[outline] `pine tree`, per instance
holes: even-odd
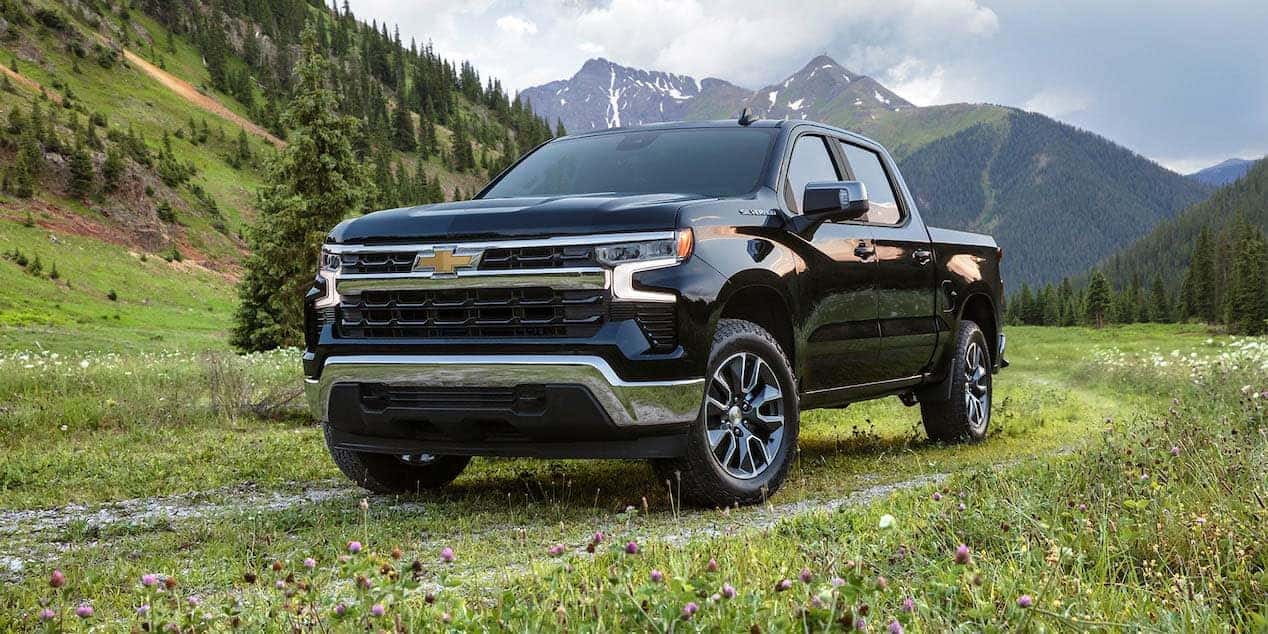
[[[361,211],[374,190],[368,174],[353,152],[350,139],[360,133],[355,119],[339,114],[339,101],[327,82],[334,73],[331,65],[318,48],[315,30],[310,22],[301,35],[303,57],[295,70],[297,76],[294,97],[286,114],[286,122],[293,130],[290,143],[269,164],[268,183],[258,195],[259,222],[250,233],[251,252],[239,290],[240,300],[230,343],[242,350],[263,350],[300,342],[302,329],[302,297],[312,280],[312,264],[327,231],[346,216]]]
[[[105,159],[102,165],[102,191],[109,193],[117,190],[119,186],[124,169],[123,157],[117,146],[112,146],[107,150]]]
[[[1095,269],[1091,275],[1087,290],[1087,296],[1084,303],[1084,315],[1088,323],[1100,328],[1106,324],[1106,317],[1111,307],[1111,297],[1112,291],[1106,277],[1099,269]]]
[[[557,118],[556,128],[555,133],[555,138],[566,136],[566,131],[561,119]]]
[[[398,106],[393,114],[393,146],[397,149],[404,152],[413,152],[417,147],[417,136],[410,112],[404,106]]]
[[[1171,321],[1171,307],[1165,286],[1160,275],[1155,275],[1152,281],[1148,305],[1149,309],[1148,320],[1157,323],[1167,323]]]
[[[234,158],[234,161],[239,168],[249,164],[253,158],[248,136],[243,128],[240,128],[240,132],[237,141],[237,147]]]
[[[1196,241],[1190,266],[1191,302],[1192,315],[1209,324],[1217,322],[1217,315],[1215,267],[1215,252],[1211,234],[1209,228],[1203,227]]]
[[[10,191],[19,198],[29,198],[34,195],[35,185],[43,169],[43,152],[33,127],[29,127],[22,136],[17,155],[7,174]]]
[[[1259,335],[1268,331],[1268,283],[1265,277],[1265,268],[1268,263],[1268,253],[1262,231],[1246,222],[1240,222],[1238,231],[1242,234],[1237,242],[1231,282],[1228,295],[1228,320],[1231,331],[1247,335]]]
[[[88,195],[93,189],[94,181],[94,171],[91,157],[87,150],[81,145],[72,153],[69,163],[70,178],[69,183],[69,192],[72,197],[81,199]]]

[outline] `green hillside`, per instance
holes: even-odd
[[[1239,180],[1218,190],[1207,199],[1186,209],[1173,219],[1159,225],[1145,236],[1103,261],[1102,268],[1111,281],[1121,284],[1137,275],[1147,280],[1158,274],[1170,290],[1178,290],[1193,256],[1198,237],[1204,227],[1211,231],[1215,253],[1216,288],[1221,290],[1231,267],[1231,248],[1235,241],[1234,224],[1239,215],[1247,222],[1268,232],[1268,161],[1260,160]],[[1217,304],[1222,302],[1222,293],[1217,293]]]
[[[73,0],[0,0],[0,247],[9,256],[0,261],[0,347],[19,348],[52,341],[91,349],[115,345],[200,347],[223,346],[255,202],[270,157],[288,134],[284,114],[290,96],[294,48],[303,23],[317,23],[323,48],[339,70],[330,79],[341,99],[340,109],[361,123],[357,152],[373,169],[378,192],[366,210],[469,196],[518,152],[550,137],[551,127],[467,64],[452,62],[413,42],[405,44],[384,25],[364,24],[349,12],[302,0],[227,1],[155,0],[80,2]],[[60,279],[50,279],[49,268],[56,260]],[[36,255],[43,266],[30,270]]]
[[[1101,137],[1033,113],[987,106],[993,118],[919,146],[909,132],[903,148],[916,147],[900,159],[900,167],[927,221],[938,226],[990,232],[1005,249],[1004,272],[1009,284],[1050,282],[1078,273],[1140,236],[1160,222],[1204,198],[1208,190]],[[944,129],[973,120],[971,111],[942,120]],[[912,125],[906,130],[926,130],[925,125]]]

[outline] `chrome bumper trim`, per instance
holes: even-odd
[[[329,396],[334,385],[342,383],[380,383],[392,385],[424,385],[442,387],[511,387],[527,384],[579,384],[587,388],[618,427],[627,427],[689,423],[697,417],[703,398],[704,378],[669,381],[624,381],[604,359],[594,356],[549,355],[356,355],[327,358],[320,379],[306,379],[306,397],[313,416],[322,421],[328,420]]]
[[[456,275],[437,277],[427,273],[415,273],[340,275],[334,278],[339,295],[354,294],[368,290],[424,290],[428,289],[549,287],[555,289],[590,289],[599,290],[608,288],[610,284],[608,271],[598,268],[563,268],[551,270],[531,269],[502,271],[461,271]]]

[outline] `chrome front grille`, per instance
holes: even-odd
[[[345,297],[340,305],[339,335],[349,338],[577,337],[592,337],[607,320],[608,294],[606,290],[562,290],[543,287],[522,288],[489,288],[418,290],[376,290]]]
[[[416,254],[412,252],[360,252],[358,253],[347,253],[340,255],[342,271],[353,274],[409,273],[412,269]]]
[[[502,248],[492,248],[484,250],[476,271],[546,270],[597,266],[592,245],[574,246],[522,246]],[[414,263],[419,252],[410,250],[400,251],[366,251],[341,254],[341,267],[343,272],[357,275],[410,273],[413,269]]]

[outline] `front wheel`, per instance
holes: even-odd
[[[794,456],[798,439],[799,405],[795,382],[785,354],[770,334],[752,322],[727,319],[720,321],[709,357],[706,389],[700,414],[690,430],[686,455],[681,458],[656,462],[657,474],[685,501],[693,505],[721,507],[737,504],[755,504],[775,493],[785,478]]]
[[[985,336],[974,321],[964,320],[960,324],[954,351],[948,370],[951,383],[951,399],[921,402],[922,417],[927,433],[932,440],[946,442],[978,442],[986,437],[991,415],[992,385],[992,366]]]
[[[337,447],[332,442],[329,425],[324,425],[325,436],[329,452],[341,472],[358,485],[374,493],[417,493],[423,490],[439,488],[451,482],[462,472],[470,461],[469,456],[441,456],[428,454],[412,455],[395,455],[353,451]]]

